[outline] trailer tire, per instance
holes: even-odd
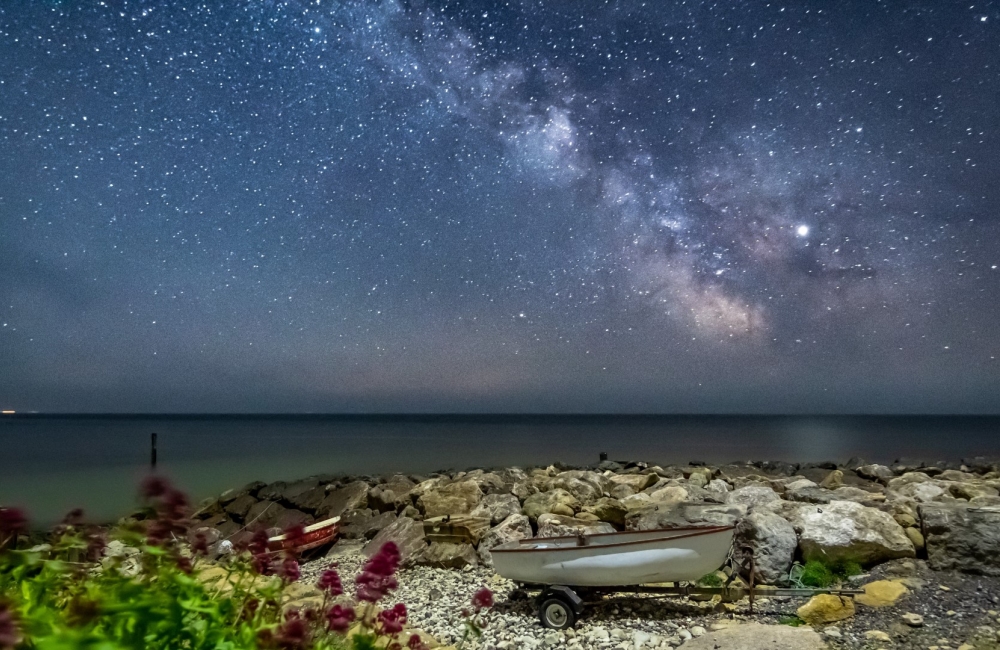
[[[562,630],[573,626],[576,620],[576,613],[572,605],[565,599],[555,595],[551,595],[543,600],[539,607],[539,614],[540,620],[543,626],[551,629]]]

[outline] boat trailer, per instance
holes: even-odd
[[[712,587],[689,584],[647,585],[625,585],[614,587],[574,587],[554,584],[550,585],[525,583],[517,583],[517,587],[512,594],[512,599],[536,591],[540,593],[535,599],[540,621],[544,627],[560,630],[572,627],[583,612],[586,605],[601,602],[606,594],[617,594],[621,597],[644,594],[663,597],[720,596],[722,602],[735,603],[747,596],[749,600],[749,610],[753,615],[755,597],[797,597],[808,598],[821,593],[843,597],[863,594],[862,590],[850,589],[755,587],[754,580],[756,573],[752,549],[745,546],[742,550],[743,559],[738,563],[733,559],[733,571],[728,583],[722,586]],[[748,584],[736,584],[736,578],[743,571],[748,577]]]

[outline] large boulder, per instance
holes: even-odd
[[[602,497],[593,504],[584,507],[583,512],[594,515],[598,520],[609,523],[619,528],[624,527],[625,523],[625,516],[628,511],[622,503],[614,498]]]
[[[398,511],[411,503],[410,492],[416,485],[412,480],[400,474],[396,474],[388,479],[385,483],[374,486],[368,490],[368,507],[381,512]]]
[[[850,618],[856,613],[853,600],[849,597],[826,594],[820,594],[813,597],[805,604],[798,608],[797,615],[805,622],[810,625],[825,625]]]
[[[412,566],[423,553],[427,546],[423,524],[408,517],[399,517],[389,525],[381,530],[364,548],[362,552],[369,558],[376,554],[386,542],[391,541],[395,543],[399,549],[402,557],[401,566]]]
[[[297,509],[310,512],[316,512],[328,494],[325,488],[317,479],[305,479],[290,484],[281,492],[281,501]]]
[[[771,487],[755,486],[746,486],[734,490],[725,495],[725,503],[736,505],[745,505],[748,509],[752,511],[759,506],[780,500],[780,496]]]
[[[519,499],[515,496],[511,494],[487,494],[473,510],[470,514],[474,517],[481,517],[490,519],[492,525],[497,525],[511,515],[521,513],[521,505]]]
[[[564,489],[557,488],[547,492],[538,492],[525,499],[522,509],[522,513],[535,521],[541,514],[552,513],[571,516],[579,509],[579,502],[575,497]]]
[[[820,560],[829,563],[841,560],[854,561],[866,566],[897,558],[915,557],[915,548],[902,528],[888,513],[854,502],[836,500],[824,505],[814,505],[786,502],[770,503],[772,509],[791,523],[799,537],[799,547],[805,560]]]
[[[532,530],[528,517],[521,514],[512,514],[498,525],[491,529],[482,537],[477,548],[478,555],[483,564],[492,567],[492,557],[490,553],[492,548],[508,542],[532,537]]]
[[[266,485],[262,482],[258,481],[254,481],[240,488],[227,490],[220,495],[219,500],[220,504],[225,505],[238,498],[247,495],[255,497],[258,491]]]
[[[603,496],[605,492],[614,485],[601,475],[594,472],[578,471],[563,471],[551,480],[550,489],[557,488],[565,490],[571,494],[582,504],[590,504]]]
[[[367,508],[368,485],[362,481],[354,481],[344,486],[330,491],[316,510],[318,518],[327,518],[341,515],[347,511]]]
[[[786,580],[793,561],[798,542],[795,530],[790,523],[778,515],[767,512],[752,512],[741,520],[736,531],[736,548],[749,547],[753,550],[757,578],[764,584],[778,584]]]
[[[479,563],[476,551],[470,543],[431,542],[415,560],[416,564],[448,569],[459,569],[469,566],[475,566]]]
[[[645,474],[631,474],[627,475],[615,474],[607,477],[612,484],[617,485],[624,485],[631,489],[633,493],[641,492],[657,483],[660,477],[654,473],[649,473]]]
[[[437,485],[421,494],[417,501],[417,506],[424,514],[428,518],[452,514],[469,514],[478,504],[483,497],[483,493],[478,484],[473,480],[461,480]]]
[[[227,503],[224,507],[225,512],[231,516],[239,520],[244,520],[252,507],[257,503],[256,499],[248,494],[244,494]]]
[[[612,526],[605,522],[584,520],[546,512],[538,517],[538,537],[554,537],[573,536],[582,534],[587,535],[616,532]]]
[[[725,504],[727,505],[681,503],[662,507],[654,506],[641,510],[628,512],[625,519],[626,530],[645,530],[679,528],[698,526],[731,526],[747,515],[747,507],[741,504]]]
[[[965,504],[923,504],[919,509],[921,517],[929,567],[939,570],[958,570],[971,573],[1000,576],[1000,507],[971,507]]]
[[[884,484],[888,482],[895,477],[895,472],[890,468],[884,465],[876,464],[861,465],[855,470],[858,475],[867,479],[880,481]]]

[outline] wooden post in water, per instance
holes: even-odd
[[[155,471],[157,463],[157,433],[151,433],[151,469]]]
[[[608,456],[607,452],[600,452],[600,453],[599,457],[601,462],[607,461],[608,460]]]

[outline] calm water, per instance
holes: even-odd
[[[763,459],[798,461],[845,460],[853,455],[887,463],[901,456],[947,461],[975,455],[1000,455],[1000,417],[792,416],[402,416],[391,417],[307,416],[118,416],[16,416],[0,418],[0,504],[26,506],[37,520],[50,520],[74,507],[84,507],[92,519],[107,519],[126,511],[134,502],[135,485],[148,469],[151,432],[157,432],[159,468],[199,498],[254,480],[293,479],[321,473],[373,474],[396,471],[417,472],[485,466],[548,464],[557,461],[573,464],[591,464],[603,450],[613,459],[643,459],[663,464]]]

